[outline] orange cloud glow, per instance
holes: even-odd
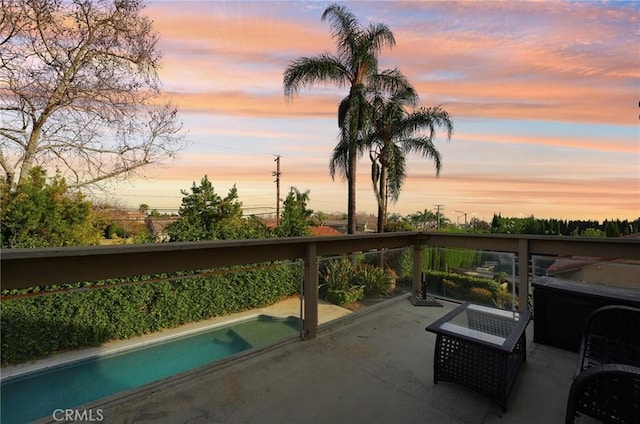
[[[635,218],[640,214],[640,133],[638,129],[640,82],[637,2],[352,2],[344,4],[365,24],[370,20],[387,23],[397,38],[395,49],[382,51],[379,64],[382,69],[398,67],[414,85],[424,106],[442,105],[454,119],[455,132],[450,143],[445,143],[441,132],[435,142],[443,157],[443,170],[437,179],[431,160],[409,157],[404,190],[393,210],[403,215],[444,203],[446,215],[459,210],[490,220],[493,214],[592,219]],[[140,183],[141,192],[155,194],[146,201],[179,205],[179,193],[206,174],[223,191],[236,182],[245,206],[270,205],[275,195],[273,155],[283,155],[282,186],[310,190],[310,208],[326,211],[346,211],[346,183],[329,178],[328,162],[337,137],[336,119],[338,103],[349,92],[347,87],[317,86],[303,90],[289,102],[283,97],[282,74],[294,58],[336,52],[328,23],[319,19],[326,5],[312,2],[296,4],[295,8],[285,2],[204,2],[152,1],[148,11],[160,36],[160,46],[165,54],[161,74],[165,96],[176,102],[184,119],[189,148],[172,163],[151,169]],[[358,167],[358,210],[373,212],[375,207],[366,152]]]

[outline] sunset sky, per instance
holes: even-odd
[[[489,221],[495,212],[503,216],[576,219],[634,219],[640,215],[640,1],[613,2],[479,1],[434,2],[342,1],[366,26],[371,20],[387,24],[395,35],[396,47],[380,54],[380,69],[399,68],[419,92],[421,107],[440,105],[452,115],[456,131],[448,144],[442,131],[434,142],[444,158],[440,178],[436,178],[432,161],[411,155],[401,197],[389,210],[404,215],[443,205],[445,215],[454,221],[462,212]],[[291,186],[310,193],[309,208],[325,212],[347,212],[347,182],[329,178],[328,159],[337,141],[337,107],[348,88],[317,86],[303,90],[289,103],[283,95],[282,74],[290,62],[300,57],[336,52],[329,23],[320,19],[329,2],[150,1],[146,10],[158,32],[164,57],[160,75],[165,95],[178,105],[188,146],[176,159],[146,170],[145,175],[118,187],[114,194],[125,206],[136,207],[143,202],[156,209],[179,208],[181,193],[206,174],[222,197],[235,183],[246,214],[275,212],[274,155],[281,155],[281,198]],[[360,160],[357,178],[357,211],[376,212],[367,155]]]

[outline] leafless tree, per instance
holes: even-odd
[[[0,0],[2,8],[0,23],[0,162],[6,183],[14,184],[22,182],[35,165],[60,171],[71,187],[99,186],[109,179],[126,178],[144,166],[171,157],[184,147],[176,108],[170,102],[162,103],[158,73],[162,53],[157,48],[158,37],[152,28],[152,21],[141,14],[145,5],[139,0]]]

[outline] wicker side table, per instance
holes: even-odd
[[[526,361],[526,340],[525,329],[531,317],[529,313],[511,312],[468,303],[461,305],[427,327],[425,330],[437,334],[434,356],[434,383],[441,381],[448,381],[462,384],[475,390],[497,403],[506,411],[506,403],[521,363]]]

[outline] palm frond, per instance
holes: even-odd
[[[402,148],[407,153],[416,153],[425,158],[429,158],[433,159],[436,170],[436,176],[438,176],[441,169],[442,163],[441,155],[433,143],[432,138],[426,137],[417,137],[413,138],[407,138],[402,141]]]
[[[383,146],[383,142],[379,135],[377,131],[368,131],[364,136],[360,142],[363,151],[369,150],[369,155],[372,161],[377,160],[380,155]]]
[[[391,144],[390,155],[392,159],[387,168],[387,194],[394,204],[399,198],[401,192],[401,188],[406,178],[406,156],[403,151],[402,147],[396,144]]]
[[[394,99],[394,102],[407,106],[415,106],[418,102],[419,98],[418,94],[405,76],[396,68],[388,70],[385,70],[371,77],[369,85],[370,93],[370,97],[379,97],[389,99]]]
[[[385,24],[373,22],[369,26],[365,32],[365,38],[370,50],[377,56],[385,47],[392,48],[395,46],[395,39],[393,34],[389,27]]]
[[[347,120],[347,118],[349,111],[351,103],[350,99],[351,100],[349,96],[345,96],[347,97],[343,98],[339,105],[338,112],[338,126],[339,128],[343,128]]]
[[[355,48],[355,42],[362,30],[354,14],[345,7],[334,3],[328,6],[324,11],[321,19],[330,21],[331,32],[332,38],[336,39],[339,57],[343,60],[352,56]]]
[[[329,169],[331,178],[335,180],[335,175],[339,173],[342,179],[344,180],[348,179],[349,158],[349,145],[347,137],[341,137],[339,143],[335,146],[333,150],[330,158]]]
[[[284,93],[286,97],[291,97],[296,94],[302,88],[310,86],[317,83],[334,83],[341,87],[345,86],[349,82],[348,73],[343,63],[340,62],[338,58],[327,53],[314,57],[303,57],[291,62],[284,72],[283,77],[283,81]]]
[[[436,131],[436,127],[443,128],[446,132],[448,141],[449,141],[454,131],[454,126],[449,113],[439,106],[435,106],[437,107],[422,108],[412,114],[415,123],[424,122],[428,122],[429,133],[431,138],[435,138]]]

